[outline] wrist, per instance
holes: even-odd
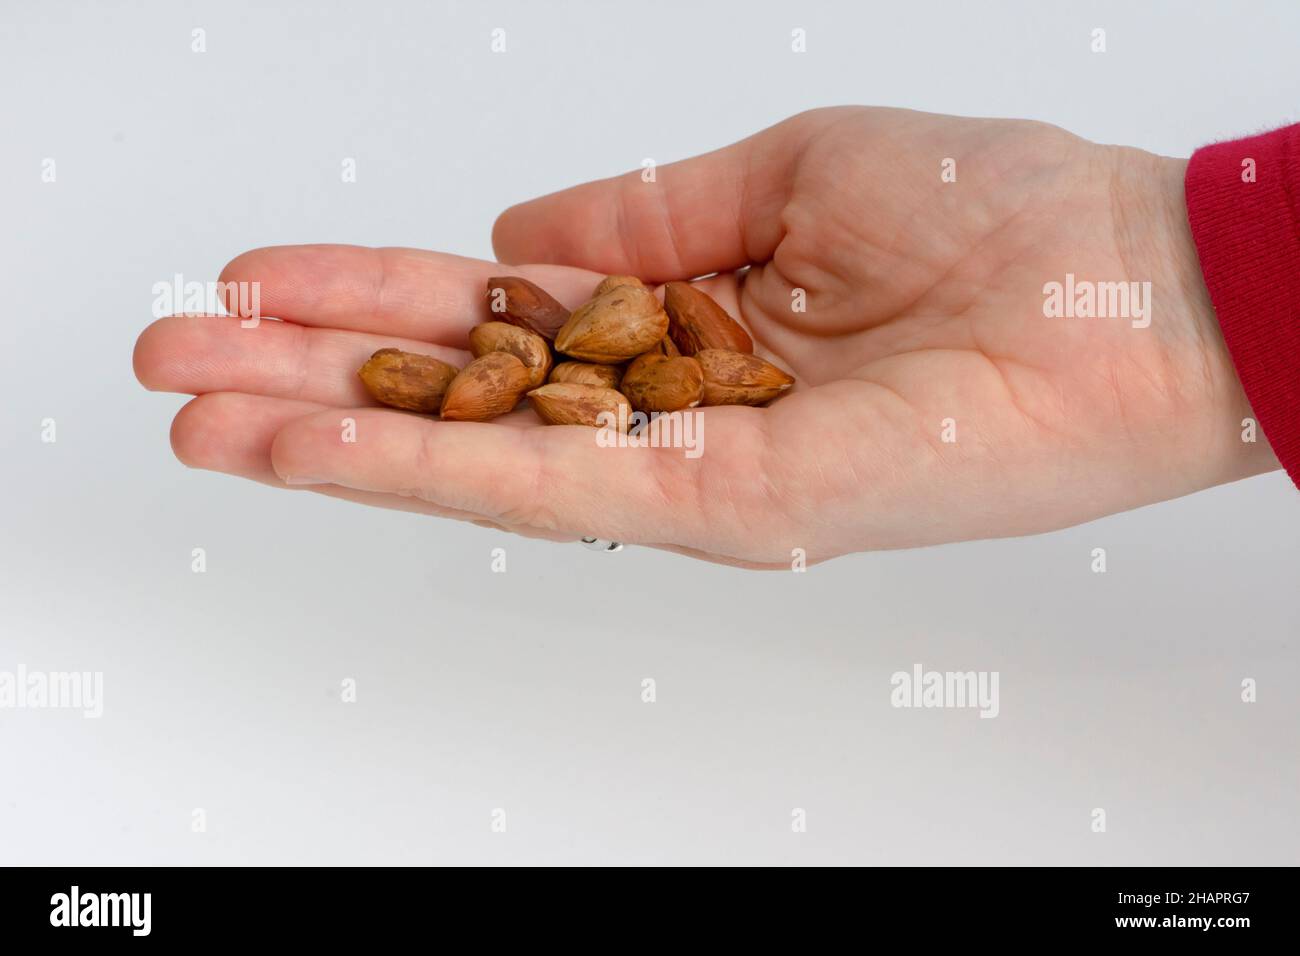
[[[1184,188],[1187,161],[1159,156],[1135,150],[1123,150],[1122,171],[1117,179],[1127,209],[1141,212],[1123,217],[1131,263],[1153,281],[1159,312],[1151,326],[1174,367],[1171,375],[1186,406],[1176,427],[1183,480],[1191,479],[1195,486],[1174,491],[1179,494],[1278,469],[1280,465],[1258,424],[1228,350],[1206,283],[1189,223]]]

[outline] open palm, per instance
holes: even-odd
[[[462,518],[561,540],[587,535],[659,546],[731,563],[788,566],[796,548],[815,561],[854,551],[1049,530],[1276,467],[1266,445],[1238,442],[1240,420],[1249,413],[1205,296],[1181,205],[1181,162],[1090,143],[1040,123],[962,119],[883,109],[846,108],[805,113],[741,143],[696,159],[555,194],[507,211],[493,230],[500,265],[413,250],[315,246],[256,249],[226,266],[224,282],[260,282],[262,312],[284,320],[243,327],[237,318],[166,318],[149,327],[136,347],[136,374],[149,387],[197,394],[176,418],[172,438],[178,457],[194,466],[386,506]],[[718,273],[700,283],[751,330],[758,352],[791,369],[800,385],[770,407],[705,409],[704,454],[694,459],[673,448],[603,448],[584,427],[543,427],[526,408],[490,424],[444,422],[374,407],[354,373],[370,352],[389,345],[465,363],[467,330],[482,319],[484,280],[507,273],[525,275],[574,308],[604,274],[633,274],[657,282]],[[1087,282],[1151,282],[1150,326],[1124,318],[1046,318],[1043,289],[1068,275]]]

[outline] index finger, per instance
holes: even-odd
[[[587,270],[562,266],[512,266],[446,254],[399,247],[376,248],[347,245],[292,245],[254,249],[235,258],[221,271],[221,283],[258,283],[243,295],[243,302],[256,301],[259,314],[304,325],[386,334],[465,349],[469,328],[487,318],[483,301],[488,278],[516,274],[535,282],[571,310],[587,299],[601,276]]]

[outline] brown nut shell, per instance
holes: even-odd
[[[470,330],[469,341],[471,353],[477,358],[494,351],[506,352],[519,358],[530,370],[530,385],[535,388],[545,382],[552,366],[552,356],[550,346],[543,337],[524,328],[504,322],[490,321],[479,325]]]
[[[557,332],[569,319],[570,311],[537,285],[521,276],[489,277],[486,287],[486,297],[491,320],[508,322],[541,336],[549,342],[555,338]]]
[[[601,386],[573,383],[550,383],[527,393],[531,405],[547,425],[584,425],[594,427],[611,427],[621,431],[626,429],[632,408],[624,395],[613,389]],[[613,417],[604,422],[600,420],[601,413],[608,413]]]
[[[652,352],[639,357],[630,364],[619,387],[636,410],[647,413],[676,411],[694,407],[702,402],[704,387],[704,374],[700,363],[690,357],[669,358]]]
[[[605,278],[598,284],[592,294],[592,298],[598,297],[620,286],[633,286],[646,288],[640,279],[633,276],[613,275]]]
[[[753,342],[747,332],[715,301],[700,289],[687,282],[670,282],[665,285],[665,309],[670,318],[669,335],[682,354],[689,356],[706,349],[724,349],[744,353],[753,353]]]
[[[624,285],[591,300],[576,310],[557,334],[555,340],[555,350],[573,358],[601,364],[616,364],[632,358],[650,349],[668,332],[668,317],[653,294],[645,288]]]
[[[671,358],[678,357],[682,354],[673,341],[670,336],[666,336],[645,354],[659,354]]]
[[[514,409],[525,391],[529,388],[530,370],[515,356],[507,352],[493,351],[473,360],[452,381],[444,397],[441,413],[443,419],[455,421],[484,421],[497,417]]]
[[[440,410],[447,388],[459,372],[454,366],[433,357],[386,347],[375,352],[357,372],[369,394],[377,401],[391,407],[435,415]]]
[[[562,362],[555,365],[549,375],[548,382],[552,384],[562,384],[566,383],[594,385],[613,389],[617,389],[622,377],[622,370],[621,366],[578,362]]]
[[[795,379],[771,363],[755,355],[725,350],[710,349],[697,352],[694,357],[701,366],[704,376],[704,391],[702,405],[709,406],[734,404],[743,405],[759,405],[776,397],[792,386]]]

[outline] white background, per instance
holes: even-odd
[[[132,341],[151,319],[152,285],[175,274],[206,281],[243,248],[296,241],[410,245],[490,258],[489,227],[501,208],[539,192],[716,148],[807,107],[854,102],[1053,121],[1084,136],[1184,156],[1201,143],[1284,124],[1300,110],[1296,3],[536,3],[5,3],[0,31],[0,250],[6,296],[0,390],[0,668],[103,671],[106,713],[97,721],[59,710],[0,710],[0,863],[1299,863],[1300,497],[1280,472],[1048,536],[844,558],[802,574],[737,572],[639,548],[607,555],[190,471],[172,458],[166,432],[183,398],[144,392],[131,375]],[[920,661],[927,669],[1000,671],[1001,716],[891,708],[889,676]],[[509,572],[490,573],[490,549],[504,546]],[[1091,573],[1092,548],[1107,548],[1109,572]],[[343,679],[357,680],[358,703],[338,702]],[[1092,28],[1107,29],[1107,53],[1090,53]],[[340,182],[342,158],[356,157],[358,182]],[[191,573],[192,548],[207,549],[208,573]],[[1242,679],[1258,680],[1258,703],[1240,702]],[[57,444],[39,441],[45,417],[57,419]],[[807,53],[790,52],[793,28],[807,30]],[[191,53],[191,30],[206,29],[207,53]],[[489,51],[495,27],[506,29],[508,53]],[[794,807],[807,810],[807,833],[790,832]],[[1107,810],[1107,833],[1090,832],[1094,807]],[[57,160],[57,183],[40,182],[44,158]],[[489,832],[496,807],[507,810],[507,833]],[[645,677],[657,681],[657,703],[639,699]],[[193,809],[207,811],[207,833],[191,832]]]

